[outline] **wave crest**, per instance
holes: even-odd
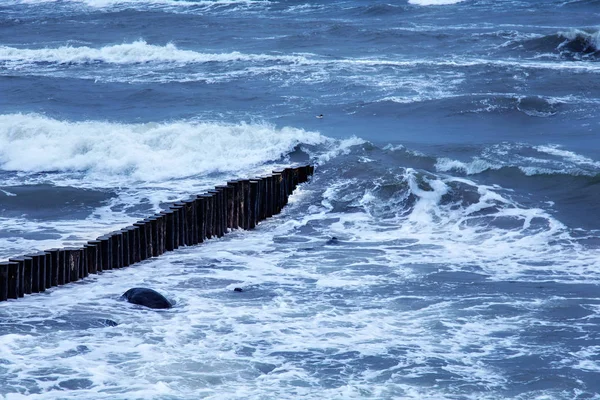
[[[280,129],[268,124],[235,124],[181,121],[169,123],[124,124],[96,121],[70,122],[57,120],[34,114],[0,115],[0,168],[7,171],[38,172],[50,171],[67,172],[83,172],[92,179],[126,181],[130,180],[155,182],[217,172],[235,172],[270,161],[275,161],[291,152],[300,144],[318,144],[326,142],[326,138],[318,133],[286,127]]]

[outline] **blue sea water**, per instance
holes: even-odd
[[[7,399],[353,399],[600,399],[600,182],[600,2],[596,0],[405,0],[390,2],[358,0],[305,1],[245,0],[5,0],[0,3],[0,259],[58,246],[76,245],[136,221],[175,201],[235,178],[258,176],[284,165],[310,162],[316,166],[314,178],[299,188],[282,214],[265,221],[252,231],[234,231],[223,238],[24,299],[0,303],[0,397]],[[128,288],[148,285],[176,301],[176,308],[151,312],[117,300]]]

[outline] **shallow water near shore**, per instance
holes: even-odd
[[[361,0],[320,2],[276,1],[232,1],[9,0],[0,9],[0,259],[54,247],[77,245],[157,212],[166,205],[233,179],[259,176],[289,164],[313,163],[316,174],[293,194],[283,212],[248,231],[234,230],[225,237],[21,299],[0,304],[0,399],[68,399],[370,398],[379,399],[599,399],[600,343],[599,195],[600,149],[598,21],[600,6],[596,0],[509,1],[473,0],[458,1],[412,0],[387,4]],[[118,300],[131,287],[151,287],[177,303],[172,309],[155,311]]]

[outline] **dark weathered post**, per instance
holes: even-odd
[[[5,268],[6,270],[6,299],[17,299],[19,296],[20,281],[19,270],[19,263],[17,262],[10,261],[1,263],[0,262],[0,269]],[[3,268],[1,265],[6,265]]]
[[[179,222],[178,241],[179,247],[186,246],[188,245],[187,238],[187,228],[186,223],[187,219],[185,203],[183,202],[175,202],[172,208],[178,212],[178,224]]]
[[[277,173],[272,173],[273,179],[273,191],[274,207],[273,212],[274,214],[278,214],[281,210],[282,203],[281,202],[281,174]]]
[[[37,264],[37,274],[34,272],[32,284],[32,292],[37,293],[46,291],[46,254],[42,251],[32,254],[33,262],[35,264]],[[35,280],[37,277],[37,283]]]
[[[165,253],[164,247],[165,241],[165,228],[164,219],[165,221],[164,215],[159,213],[154,215],[155,220],[156,218],[157,236],[157,255],[159,256]]]
[[[229,220],[228,225],[230,229],[239,229],[239,220],[240,196],[240,190],[239,181],[235,180],[233,181],[228,181],[227,183],[230,188],[231,198],[229,202],[230,203],[228,212]]]
[[[63,285],[68,282],[66,275],[67,268],[66,265],[66,253],[64,249],[58,249],[56,257],[57,269],[57,285]]]
[[[159,212],[164,220],[164,239],[165,251],[174,251],[174,211],[169,209],[169,210]]]
[[[18,272],[19,276],[19,286],[18,297],[22,297],[26,294],[31,294],[32,266],[32,259],[26,256],[22,256],[9,259],[9,261],[16,262],[19,264]]]
[[[262,177],[257,179],[258,183],[258,194],[257,221],[261,221],[266,218],[265,205],[265,198],[266,190],[265,192],[266,180]]]
[[[54,286],[58,286],[58,275],[59,253],[60,249],[56,248],[52,248],[45,251],[47,255],[47,263],[46,267],[47,271],[47,279],[46,286],[49,288]]]
[[[173,248],[174,250],[184,245],[180,243],[180,237],[181,227],[180,229],[182,210],[183,206],[173,205],[169,207],[169,211],[173,213]]]
[[[0,301],[6,301],[10,298],[17,298],[17,286],[15,281],[16,275],[14,272],[18,269],[18,263],[12,262],[0,262]]]
[[[79,248],[71,247],[66,247],[65,250],[65,264],[66,268],[65,279],[65,283],[73,282],[79,280],[80,256],[81,252]]]
[[[116,232],[121,236],[121,265],[122,267],[126,267],[130,265],[129,254],[129,239],[128,232],[126,229],[122,229]]]
[[[24,255],[32,260],[25,262],[25,294],[39,293],[39,258],[34,255],[34,253]]]
[[[147,241],[147,232],[146,234],[147,224],[143,221],[139,221],[134,223],[134,227],[137,227],[139,232],[139,256],[140,262],[148,258],[148,254],[147,249],[148,248]]]
[[[220,219],[220,223],[222,234],[226,234],[228,232],[229,222],[229,209],[228,205],[229,205],[230,186],[226,185],[219,185],[214,188],[219,192],[220,206],[221,211],[220,214],[221,218]]]
[[[273,195],[273,191],[274,181],[272,175],[267,175],[269,176],[264,177],[265,183],[265,217],[268,218],[272,217],[274,213],[274,208],[273,206],[274,202]]]
[[[151,256],[156,258],[159,254],[159,248],[158,250],[159,243],[158,234],[159,236],[158,227],[158,219],[155,217],[151,217],[147,219],[151,234],[149,244],[151,248]]]
[[[220,222],[221,222],[222,213],[221,204],[221,193],[217,190],[210,190],[206,193],[212,195],[212,208],[211,215],[212,231],[213,235],[217,237],[222,237],[223,235]]]
[[[246,181],[242,180],[238,180],[236,183],[236,191],[237,209],[237,213],[238,227],[242,229],[246,229],[245,222],[245,214],[246,216],[245,207],[245,193]]]
[[[103,235],[96,239],[101,242],[100,245],[100,253],[99,257],[100,259],[98,267],[98,272],[112,269],[112,251],[111,240],[110,236]]]
[[[248,218],[249,220],[248,225],[248,229],[254,229],[258,221],[257,216],[257,211],[259,203],[258,200],[258,190],[259,182],[255,180],[249,180],[249,213]]]
[[[287,198],[286,187],[287,187],[285,170],[277,170],[272,172],[277,176],[275,177],[279,176],[279,205],[280,203],[279,209],[281,210],[287,203]]]
[[[205,193],[198,196],[198,197],[203,199],[201,201],[203,205],[204,218],[203,223],[203,229],[204,233],[203,234],[204,238],[208,239],[212,238],[214,233],[213,228],[214,230],[213,223],[213,195],[209,193]]]
[[[54,262],[52,254],[49,251],[45,250],[44,253],[46,254],[45,259],[45,274],[44,278],[45,284],[45,288],[48,289],[52,287],[53,285],[53,281],[52,281],[54,270]]]
[[[122,236],[121,232],[115,231],[117,232],[111,232],[110,234],[112,246],[112,269],[122,268],[123,264],[123,258],[122,253],[123,247]]]
[[[128,231],[129,246],[129,250],[130,264],[134,264],[139,262],[139,236],[138,238],[139,230],[136,226],[128,226],[124,229]]]
[[[93,241],[88,241],[87,245],[85,246],[86,250],[86,258],[88,273],[92,274],[96,274],[103,269],[98,267],[101,261],[101,250],[100,252],[102,242],[99,240],[95,240]]]
[[[145,230],[145,235],[146,255],[146,259],[151,258],[152,258],[154,253],[153,246],[153,232],[152,221],[148,218],[147,218],[142,221],[145,225],[144,232]]]
[[[198,237],[198,243],[202,243],[206,237],[206,204],[203,196],[201,195],[196,196],[196,229]]]

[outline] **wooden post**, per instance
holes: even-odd
[[[164,239],[164,225],[163,216],[159,214],[156,214],[150,218],[155,220],[156,232],[156,256],[160,256],[164,253],[163,249]],[[154,228],[154,223],[153,226]]]
[[[222,237],[223,235],[221,224],[222,215],[221,198],[221,193],[217,190],[210,190],[206,193],[212,195],[212,211],[211,215],[212,231],[214,236],[218,237]]]
[[[100,257],[101,259],[98,271],[104,271],[112,269],[112,251],[111,240],[110,236],[104,235],[97,238],[101,243],[100,248]]]
[[[248,229],[248,208],[249,186],[249,180],[239,180],[237,184],[239,191],[239,201],[238,218],[239,216],[238,224],[240,228],[244,229]]]
[[[272,172],[280,177],[279,180],[280,184],[279,189],[279,193],[280,211],[287,203],[287,192],[286,187],[287,189],[286,175],[285,170],[277,170]]]
[[[47,250],[43,251],[46,255],[45,260],[46,258],[45,278],[44,276],[45,282],[45,288],[47,289],[57,285],[53,285],[53,276],[55,268],[53,255]]]
[[[66,258],[64,249],[51,249],[56,251],[56,255],[54,259],[56,263],[56,285],[63,285],[67,283],[66,276]],[[53,278],[54,281],[54,275]]]
[[[130,251],[129,246],[129,239],[128,232],[126,229],[122,229],[116,232],[121,236],[121,265],[122,267],[126,267],[130,265],[129,252]]]
[[[26,294],[31,294],[32,266],[32,259],[26,256],[22,256],[9,259],[9,261],[17,262],[19,265],[18,271],[19,277],[19,286],[18,297],[22,297]]]
[[[185,203],[181,202],[175,202],[174,206],[177,211],[179,215],[178,221],[179,223],[179,230],[178,234],[179,240],[179,245],[180,247],[188,245],[187,238],[187,228],[186,223],[187,219]]]
[[[226,185],[220,185],[215,188],[219,193],[220,197],[221,218],[220,223],[222,233],[225,234],[228,232],[229,222],[229,206],[230,186]]]
[[[47,279],[46,286],[49,288],[54,286],[58,286],[58,275],[59,253],[59,248],[53,248],[45,251],[47,255],[47,263],[46,267],[47,271]]]
[[[161,214],[164,214],[165,222],[165,251],[172,251],[175,249],[174,244],[174,231],[175,227],[174,220],[174,214],[175,214],[173,210],[166,211],[162,211]]]
[[[181,227],[180,229],[182,212],[181,210],[183,206],[172,205],[168,209],[173,212],[173,250],[183,246],[180,242],[180,237]]]
[[[145,245],[145,249],[146,259],[152,258],[153,256],[153,242],[152,223],[150,219],[147,218],[142,221],[144,223]],[[144,252],[142,249],[142,253]]]
[[[204,230],[204,237],[207,239],[211,239],[214,233],[213,228],[214,230],[213,223],[213,195],[209,193],[199,195],[199,197],[202,197],[204,216],[203,228]]]
[[[258,221],[257,217],[258,211],[257,213],[259,203],[258,198],[258,189],[259,183],[255,180],[249,180],[249,212],[248,218],[249,220],[248,225],[248,229],[254,229]]]
[[[234,229],[239,229],[239,220],[240,188],[239,181],[235,180],[233,181],[228,181],[227,183],[230,188],[231,186],[231,199],[228,212],[229,220],[229,228]]]
[[[30,258],[30,261],[26,261],[25,266],[25,294],[39,293],[39,258],[33,253],[27,254],[24,256]]]
[[[91,274],[96,274],[103,269],[98,268],[101,261],[100,253],[101,241],[99,240],[95,240],[93,241],[88,241],[87,245],[85,246],[86,250],[86,258],[88,273]]]
[[[17,299],[19,296],[20,283],[19,268],[19,263],[17,262],[9,261],[7,262],[0,263],[0,269],[6,269],[6,298],[3,300],[10,299]],[[4,288],[4,284],[2,284],[2,288]]]
[[[147,242],[147,236],[146,231],[147,225],[143,220],[138,222],[134,223],[134,227],[137,227],[139,232],[139,256],[140,262],[148,258],[147,247],[148,247]]]
[[[257,221],[261,221],[265,219],[266,218],[265,203],[265,196],[266,192],[265,190],[266,184],[266,180],[262,177],[255,180],[259,181],[258,182],[258,196]]]
[[[14,262],[0,262],[0,301],[7,301],[10,297],[10,299],[14,299],[18,298],[17,293],[17,287],[16,280],[17,276],[16,272],[18,269],[18,263]]]
[[[198,243],[196,229],[196,214],[195,216],[196,209],[195,200],[189,199],[176,204],[180,204],[184,206],[185,224],[185,231],[186,245],[190,246],[194,245]]]
[[[31,265],[31,293],[35,293],[44,292],[46,287],[46,254],[43,252],[39,252],[35,253],[29,254],[25,256],[32,258]],[[27,284],[27,277],[26,282]]]
[[[79,274],[80,270],[81,254],[81,249],[74,247],[66,247],[65,250],[65,267],[66,265],[65,282],[67,283],[76,281],[80,278]]]
[[[195,202],[196,208],[195,214],[196,213],[196,228],[198,240],[198,243],[203,243],[206,238],[205,234],[206,230],[205,224],[206,222],[206,207],[204,197],[197,194]]]
[[[114,269],[123,268],[123,259],[122,252],[123,248],[122,233],[117,231],[110,233],[111,240],[112,246],[112,268]]]
[[[243,180],[238,180],[236,183],[236,191],[237,213],[238,228],[246,229],[245,223],[245,190],[246,182]]]
[[[124,229],[127,231],[129,244],[129,255],[130,265],[136,263],[140,261],[139,256],[139,231],[138,227],[134,226],[129,226]]]
[[[273,189],[274,185],[273,181],[273,177],[270,175],[264,178],[265,180],[265,217],[268,218],[272,217],[274,214],[274,206]]]

